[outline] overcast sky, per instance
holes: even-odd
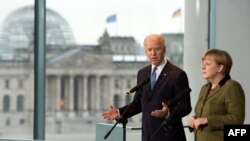
[[[174,33],[183,31],[183,24],[184,20],[182,11],[182,18],[172,18],[172,14],[178,9],[181,8],[184,12],[184,0],[46,0],[46,6],[61,15],[67,21],[71,28],[75,37],[76,42],[79,44],[97,44],[97,40],[103,33],[106,27],[110,35],[129,36],[134,36],[139,43],[141,43],[146,35],[150,33]],[[34,0],[0,0],[0,25],[5,17],[12,11],[25,6],[29,5],[34,4]],[[106,18],[113,14],[117,14],[117,21],[110,23],[106,23]]]

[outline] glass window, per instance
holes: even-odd
[[[120,86],[119,80],[117,79],[115,79],[115,87],[117,90]]]
[[[117,94],[115,94],[114,97],[114,106],[119,107],[120,103],[120,96]]]
[[[127,82],[127,88],[131,88],[132,87],[131,84],[131,80],[128,79]]]
[[[136,80],[137,71],[148,64],[143,48],[143,40],[146,35],[150,33],[158,33],[164,35],[170,45],[170,52],[175,52],[166,55],[171,59],[176,60],[175,62],[181,65],[183,45],[182,38],[177,35],[183,35],[184,31],[183,26],[184,20],[180,13],[184,4],[184,0],[162,0],[158,1],[132,0],[121,1],[113,0],[108,1],[98,0],[46,0],[46,7],[46,85],[46,134],[53,134],[58,141],[59,136],[63,135],[67,141],[67,135],[74,134],[82,135],[79,140],[86,139],[86,141],[94,140],[95,126],[97,122],[103,122],[101,114],[107,107],[111,100],[115,106],[122,106],[132,100],[132,96],[124,98],[125,93],[135,84]],[[9,130],[12,130],[19,134],[24,134],[31,138],[33,137],[33,126],[28,121],[33,121],[34,103],[34,76],[32,72],[34,72],[34,0],[16,1],[12,1],[0,0],[0,59],[1,67],[5,69],[0,74],[19,81],[16,86],[21,91],[9,91],[12,86],[10,80],[6,80],[1,93],[16,96],[16,109],[18,112],[10,113],[11,119],[18,116],[17,120],[28,128],[22,128],[14,129],[19,122],[12,122],[13,126],[8,126]],[[10,110],[10,96],[3,99],[3,109]],[[11,138],[8,133],[2,132],[2,137],[7,136]],[[134,120],[139,124],[141,120]],[[142,117],[134,117],[139,119]],[[88,138],[84,138],[87,134]]]
[[[7,118],[5,124],[6,126],[10,126],[11,122],[11,119],[9,118]]]
[[[5,95],[3,98],[3,111],[5,112],[9,112],[10,110],[10,96],[9,95]]]
[[[25,120],[24,119],[20,119],[19,124],[20,122],[20,126],[21,125],[25,124]]]
[[[24,110],[24,99],[23,95],[18,95],[17,98],[17,107],[16,108],[18,112],[23,112]]]
[[[6,129],[1,131],[1,138],[16,138],[16,136],[25,136],[26,139],[33,139],[33,120],[34,105],[33,101],[34,97],[34,75],[33,77],[34,55],[34,0],[17,1],[13,0],[9,1],[4,0],[0,0],[0,62],[1,68],[0,75],[5,77],[1,83],[2,87],[0,88],[2,100],[2,104],[1,108],[5,113],[0,115],[0,119],[7,125]],[[22,118],[25,121],[30,121],[28,122],[22,122]],[[13,134],[8,134],[10,130]],[[22,126],[19,124],[22,123]]]
[[[126,95],[126,102],[124,103],[129,104],[131,102],[132,98],[130,95]]]
[[[24,81],[23,80],[19,80],[18,83],[18,88],[21,89],[23,88],[23,83]]]
[[[11,80],[7,79],[5,81],[5,88],[8,89],[10,88],[10,81]]]

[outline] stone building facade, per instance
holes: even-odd
[[[102,112],[106,110],[108,105],[112,103],[117,106],[121,106],[127,104],[132,100],[133,96],[127,96],[126,92],[136,85],[136,79],[137,71],[148,64],[148,62],[145,56],[135,55],[135,40],[131,37],[110,37],[106,31],[100,39],[99,45],[81,45],[69,46],[63,49],[59,46],[48,47],[47,51],[46,70],[46,115],[48,118],[53,117],[63,118],[94,117],[100,117]],[[26,58],[22,60],[17,60],[13,59],[9,60],[0,60],[0,81],[1,87],[0,100],[3,102],[0,106],[3,112],[0,116],[3,122],[1,126],[28,124],[32,125],[34,105],[34,64],[32,51],[28,51],[26,52],[22,50],[19,54]],[[119,53],[122,47],[127,47],[127,53],[123,54]]]

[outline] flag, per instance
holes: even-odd
[[[172,18],[176,18],[181,16],[181,8],[177,9],[172,15]]]
[[[117,17],[116,14],[114,14],[109,16],[108,16],[106,20],[107,23],[116,22]]]

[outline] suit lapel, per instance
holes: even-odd
[[[211,98],[212,96],[216,95],[216,92],[217,94],[220,89],[220,86],[215,87],[212,91],[210,89],[210,92],[208,96],[207,95],[207,99]]]
[[[151,83],[150,82],[146,84],[145,87],[144,92],[145,90],[144,95],[145,99],[147,102],[150,98],[151,94]],[[145,76],[150,78],[151,72],[151,65],[147,67],[146,68],[144,72],[143,70],[143,75],[141,76],[144,80],[145,78]]]
[[[162,81],[166,80],[167,76],[168,76],[169,72],[172,68],[172,64],[168,61],[166,65],[164,67],[157,80],[155,84],[155,86],[152,91],[157,90],[162,83]]]
[[[218,92],[221,88],[226,82],[227,81],[232,78],[227,74],[228,75],[224,75],[226,76],[221,80],[220,79],[219,85],[218,85],[211,91],[210,92],[207,98],[208,99],[217,94]]]
[[[155,84],[153,89],[151,91],[149,96],[149,100],[157,91],[157,90],[166,79],[167,79],[169,72],[172,68],[172,64],[168,61],[166,65],[164,67],[157,80]]]

